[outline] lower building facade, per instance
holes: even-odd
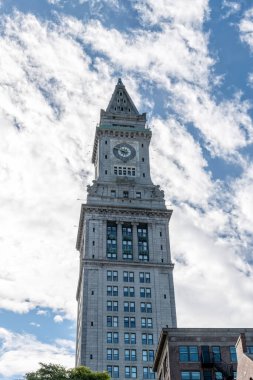
[[[157,374],[158,380],[228,380],[237,379],[237,359],[236,344],[241,333],[244,334],[247,344],[244,349],[250,356],[253,352],[253,329],[248,328],[163,328],[160,337],[155,357],[154,366],[154,370]],[[244,380],[250,380],[249,376]]]

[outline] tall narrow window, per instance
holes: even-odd
[[[139,260],[142,261],[149,261],[148,239],[148,231],[147,224],[140,224],[137,229],[138,239],[138,252]]]
[[[117,259],[117,227],[116,223],[112,222],[108,222],[107,225],[107,258],[112,259]]]
[[[123,224],[122,229],[122,243],[123,259],[128,260],[132,260],[133,258],[133,249],[132,238],[133,240],[132,231],[132,226],[129,224]]]
[[[212,346],[212,350],[213,358],[214,362],[221,362],[221,356],[220,347],[218,346]]]
[[[231,346],[229,347],[230,351],[230,358],[231,362],[237,362],[237,359],[236,350],[235,346]]]

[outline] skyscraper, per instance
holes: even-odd
[[[158,185],[154,185],[150,177],[149,147],[152,133],[146,124],[146,113],[140,115],[120,78],[106,110],[101,110],[99,124],[96,129],[92,159],[95,169],[95,179],[92,185],[88,187],[87,203],[82,205],[77,242],[77,248],[80,253],[80,273],[77,292],[78,309],[76,365],[85,365],[94,370],[108,370],[112,378],[127,378],[150,379],[155,378],[152,369],[154,354],[161,328],[165,326],[176,327],[176,314],[169,235],[168,226],[172,211],[166,208],[163,192]]]

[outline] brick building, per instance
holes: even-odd
[[[253,353],[253,329],[239,328],[163,328],[160,337],[154,363],[154,370],[157,374],[158,380],[231,380],[237,378],[237,353],[239,358],[238,369],[241,372],[247,370],[247,377],[238,377],[238,380],[249,380],[253,378],[252,367],[252,362],[247,354]],[[241,332],[245,338],[243,342],[243,349],[241,342],[237,346],[236,352],[236,343]]]

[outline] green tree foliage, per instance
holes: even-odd
[[[86,367],[82,366],[77,368],[67,369],[61,365],[49,364],[40,363],[40,367],[37,371],[33,372],[27,373],[24,378],[26,380],[110,380],[110,375],[106,372],[95,372]]]
[[[108,373],[106,372],[95,372],[86,367],[82,366],[80,367],[79,367],[72,369],[69,370],[69,379],[74,380],[110,380],[110,377]]]

